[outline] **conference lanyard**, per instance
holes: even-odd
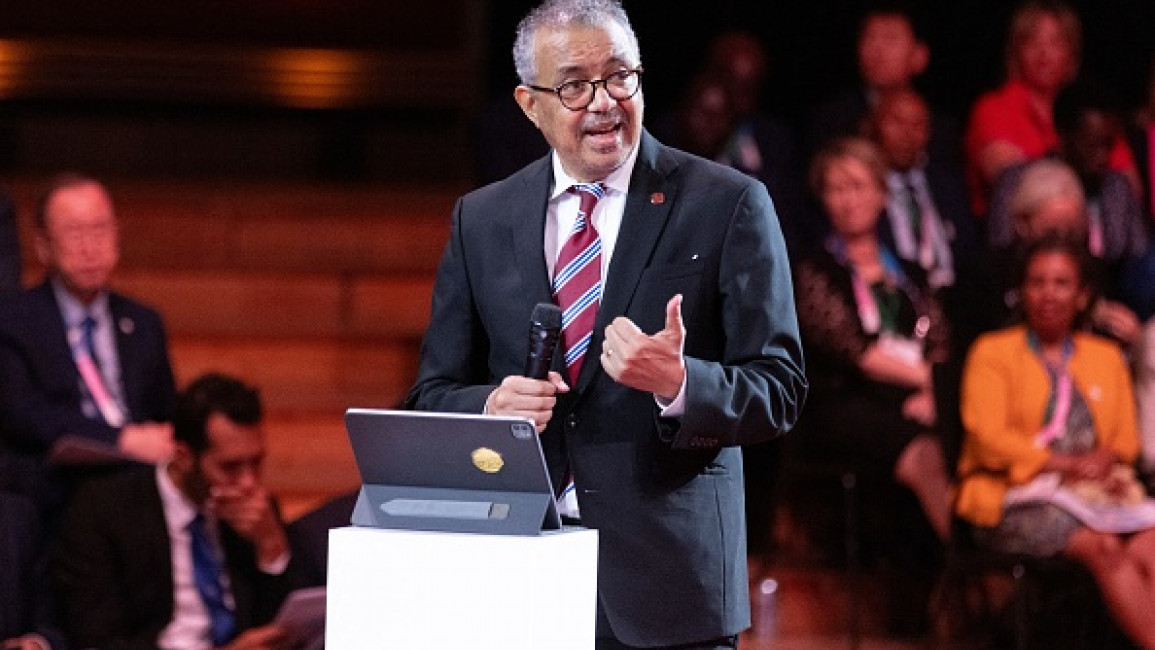
[[[1073,342],[1070,337],[1064,342],[1061,362],[1057,364],[1051,364],[1043,357],[1041,345],[1036,334],[1032,330],[1028,335],[1028,344],[1043,363],[1052,381],[1052,389],[1044,414],[1045,424],[1035,436],[1035,445],[1040,448],[1045,448],[1064,434],[1072,402],[1073,382],[1067,366],[1073,353]]]

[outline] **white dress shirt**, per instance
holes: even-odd
[[[160,464],[156,470],[156,478],[163,507],[171,553],[174,594],[173,618],[158,637],[157,646],[164,650],[201,650],[211,647],[211,618],[196,586],[191,549],[191,537],[188,527],[198,513],[196,506],[184,496],[169,477],[166,464]],[[205,527],[220,552],[219,546],[216,542],[217,525],[215,521],[207,520]],[[227,575],[223,576],[226,601],[231,601],[232,596]]]
[[[953,254],[950,247],[953,234],[947,224],[943,222],[934,204],[923,168],[916,167],[905,173],[890,169],[887,176],[888,194],[887,212],[896,248],[895,253],[903,259],[917,263],[927,272],[928,283],[934,289],[955,284]],[[908,200],[913,200],[919,208],[922,237],[917,242],[910,224],[911,210]]]

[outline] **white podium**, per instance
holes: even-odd
[[[516,650],[569,649],[591,650],[594,646],[596,609],[597,532],[589,529],[570,529],[531,536],[519,536],[397,530],[353,526],[330,530],[326,636],[327,650],[427,648]]]

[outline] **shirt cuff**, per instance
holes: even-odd
[[[270,562],[258,562],[258,569],[264,574],[272,576],[278,576],[283,574],[286,570],[291,559],[291,551],[286,551]]]
[[[659,417],[668,418],[679,418],[684,414],[685,406],[685,396],[688,376],[688,372],[684,377],[678,393],[672,401],[667,402],[654,394],[654,399],[660,410]]]

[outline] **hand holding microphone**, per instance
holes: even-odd
[[[568,392],[569,388],[559,373],[550,370],[561,331],[561,309],[550,303],[537,303],[531,317],[524,376],[507,376],[486,400],[485,413],[489,414],[525,417],[533,420],[540,433],[547,425],[556,401],[556,394]]]
[[[552,366],[553,358],[561,333],[562,313],[560,307],[551,303],[538,303],[534,308],[531,318],[527,354],[523,376],[533,379],[546,379]]]

